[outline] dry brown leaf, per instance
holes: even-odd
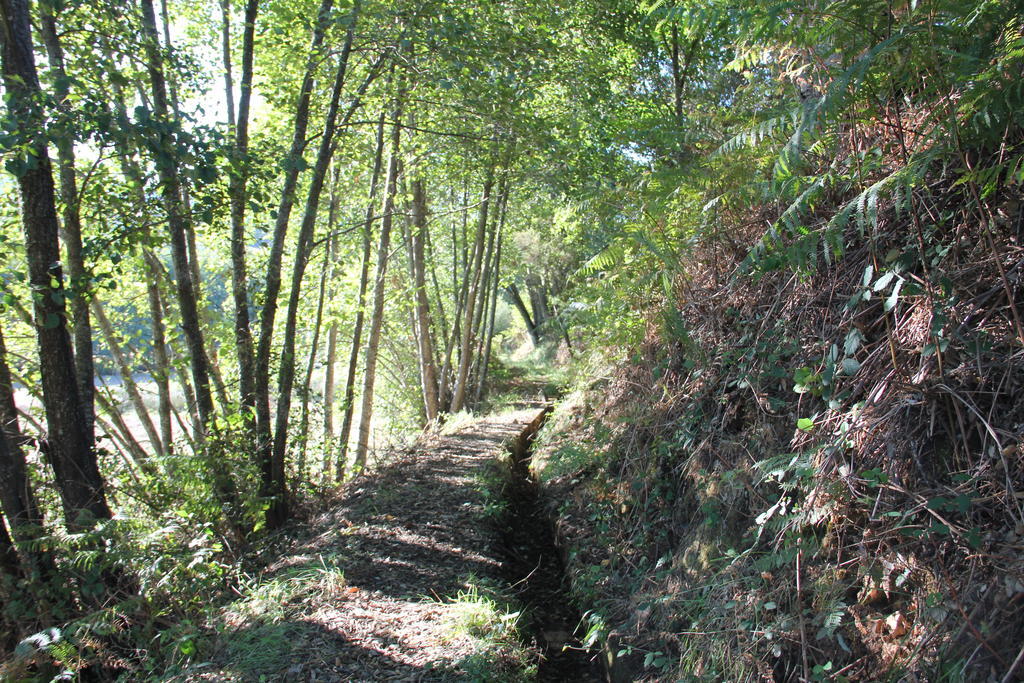
[[[911,622],[903,613],[898,611],[887,618],[885,623],[889,630],[889,637],[892,639],[898,638],[906,634],[911,629]]]

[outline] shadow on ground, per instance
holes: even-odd
[[[537,414],[535,409],[477,421],[458,434],[434,438],[415,449],[396,454],[377,471],[354,481],[338,506],[307,523],[296,542],[266,567],[257,585],[225,612],[216,651],[209,653],[210,666],[192,670],[185,680],[413,681],[424,680],[480,680],[479,675],[468,672],[465,663],[479,657],[481,644],[474,636],[453,628],[451,599],[479,582],[502,581],[502,548],[485,520],[488,501],[479,473],[503,452],[505,443],[520,433]],[[523,658],[508,664],[505,680],[524,680]],[[502,671],[501,660],[487,663]]]

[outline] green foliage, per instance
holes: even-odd
[[[461,672],[472,680],[509,683],[532,680],[536,677],[537,666],[521,642],[520,625],[522,614],[521,609],[513,609],[509,589],[487,582],[482,582],[471,576],[465,581],[469,588],[465,591],[460,591],[446,606],[446,613],[452,638],[468,638],[472,644],[472,652],[456,664]]]

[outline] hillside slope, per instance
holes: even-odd
[[[690,150],[678,168],[654,169],[634,189],[636,219],[581,268],[578,308],[601,323],[605,344],[578,335],[591,354],[577,365],[577,389],[557,408],[534,464],[559,519],[578,598],[588,613],[592,638],[606,640],[621,680],[1020,680],[1024,655],[1024,382],[1022,156],[1024,129],[1019,111],[1024,35],[1018,20],[980,3],[971,10],[946,5],[895,11],[873,31],[851,33],[850,26],[876,19],[856,9],[791,29],[766,9],[764,31],[746,36],[745,49],[791,59],[801,98],[790,118],[766,117],[718,148]],[[779,148],[778,126],[790,136]]]
[[[559,517],[579,599],[590,611],[591,626],[611,638],[625,680],[638,675],[651,680],[1018,680],[1024,632],[1024,495],[1022,351],[1009,292],[1020,298],[1021,232],[1020,192],[1007,190],[993,205],[996,218],[986,228],[957,211],[965,193],[947,185],[935,195],[935,210],[960,217],[948,230],[927,235],[927,258],[913,257],[912,221],[887,215],[869,240],[851,230],[845,257],[801,276],[786,272],[744,273],[740,269],[722,285],[693,283],[678,311],[688,333],[685,343],[654,326],[633,358],[609,368],[605,377],[587,382],[558,407],[534,463]]]

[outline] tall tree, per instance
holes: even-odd
[[[479,403],[484,397],[493,343],[497,303],[499,295],[499,283],[501,275],[501,260],[504,231],[510,189],[506,181],[499,198],[499,218],[496,233],[497,244],[491,276],[489,310],[479,353],[479,366],[474,397],[474,402]]]
[[[187,232],[190,219],[183,204],[181,178],[173,128],[176,119],[171,116],[153,1],[140,0],[147,70],[149,75],[154,111],[158,122],[163,124],[153,129],[152,149],[160,180],[161,191],[169,230],[177,296],[181,317],[181,323],[189,353],[201,431],[206,429],[213,417],[214,408],[206,347],[200,322],[193,267],[190,258]]]
[[[337,349],[338,325],[337,321],[333,316],[328,325],[325,359],[325,372],[323,396],[324,424],[324,448],[323,471],[325,478],[330,469],[332,460],[334,439],[334,418],[335,372]],[[339,236],[335,234],[335,230],[340,203],[339,188],[341,165],[336,163],[332,181],[328,212],[328,236],[327,251],[329,255],[322,283],[326,288],[324,295],[326,301],[334,300],[335,276]]]
[[[94,389],[95,375],[93,359],[93,341],[89,310],[89,275],[84,261],[80,207],[75,166],[74,138],[69,127],[54,139],[58,159],[60,198],[63,205],[62,235],[66,251],[70,284],[73,339],[77,379],[87,432],[94,433]],[[69,80],[65,67],[64,51],[58,34],[54,3],[44,2],[40,4],[40,31],[46,50],[50,69],[55,73],[54,97],[63,116],[68,117]]]
[[[487,167],[479,210],[477,225],[471,257],[467,264],[467,290],[459,347],[459,361],[452,398],[451,411],[458,412],[463,409],[470,379],[469,376],[473,354],[474,340],[473,334],[477,300],[482,278],[482,270],[488,221],[489,209],[494,181],[495,164],[491,162]]]
[[[302,156],[307,144],[310,103],[316,70],[321,61],[324,37],[329,23],[334,0],[321,0],[315,21],[310,46],[295,108],[292,141],[283,165],[285,170],[280,200],[276,215],[270,251],[267,264],[260,321],[260,330],[254,363],[254,389],[256,401],[258,443],[257,450],[261,473],[261,496],[280,501],[268,507],[267,520],[270,526],[277,526],[283,521],[284,505],[284,480],[275,469],[273,457],[273,431],[270,402],[270,367],[274,327],[281,284],[281,274],[284,248],[300,170],[303,166]]]
[[[8,112],[19,124],[26,151],[17,168],[25,242],[33,304],[46,421],[49,458],[54,471],[67,525],[72,529],[89,528],[96,520],[109,519],[111,515],[79,392],[71,340],[65,325],[66,317],[64,282],[60,261],[55,191],[45,132],[45,115],[41,106],[41,92],[33,52],[27,0],[0,0],[4,79]]]
[[[280,506],[272,516],[277,523],[287,514],[287,503],[285,485],[285,459],[288,440],[288,427],[295,372],[295,347],[302,281],[309,258],[321,194],[335,146],[334,141],[340,100],[346,76],[349,58],[351,53],[359,7],[357,0],[353,8],[348,30],[337,70],[327,114],[311,179],[296,246],[278,376],[278,398],[272,460],[275,493],[280,496],[280,502],[275,501],[274,506]]]
[[[418,178],[412,182],[412,226],[409,240],[410,262],[414,291],[414,318],[421,391],[425,409],[425,416],[428,423],[433,422],[438,418],[440,408],[438,374],[433,341],[432,322],[426,284],[425,244],[428,237],[427,199],[424,179]]]
[[[151,246],[152,240],[151,230],[147,224],[142,231],[144,273],[150,316],[153,356],[150,373],[157,388],[161,440],[168,455],[173,451],[172,407],[170,389],[171,366],[168,354],[165,298],[160,286],[164,276],[163,265]],[[113,119],[116,125],[115,146],[120,150],[119,161],[122,174],[129,185],[135,211],[140,214],[144,213],[146,204],[145,179],[135,155],[136,151],[129,141],[130,122],[128,118],[123,90],[119,78],[111,78],[110,82],[114,111]],[[106,55],[112,71],[114,61],[107,45]]]
[[[356,472],[366,467],[370,439],[377,364],[384,310],[386,276],[389,258],[390,240],[398,182],[400,163],[401,124],[404,104],[404,83],[400,85],[395,99],[385,195],[381,221],[369,332],[367,340],[363,379],[363,387],[357,444],[353,467]],[[401,84],[404,78],[403,73],[399,78]]]
[[[373,167],[371,174],[365,218],[362,227],[362,244],[359,286],[355,304],[356,308],[356,316],[353,327],[343,398],[343,418],[338,440],[338,450],[335,469],[335,477],[337,481],[343,481],[345,475],[348,446],[353,421],[355,402],[355,386],[358,362],[365,322],[365,308],[372,248],[373,225],[375,220],[378,186],[382,168],[383,153],[385,141],[384,137],[386,112],[382,111],[378,119]]]
[[[245,219],[249,170],[249,124],[253,75],[255,28],[259,0],[247,0],[244,15],[241,73],[237,114],[235,114],[232,83],[228,0],[222,0],[224,9],[224,31],[223,44],[225,67],[225,84],[230,124],[234,129],[234,143],[232,151],[228,193],[230,198],[232,289],[234,308],[234,331],[239,377],[239,400],[244,413],[249,417],[256,406],[254,367],[254,348],[250,321],[246,256]]]

